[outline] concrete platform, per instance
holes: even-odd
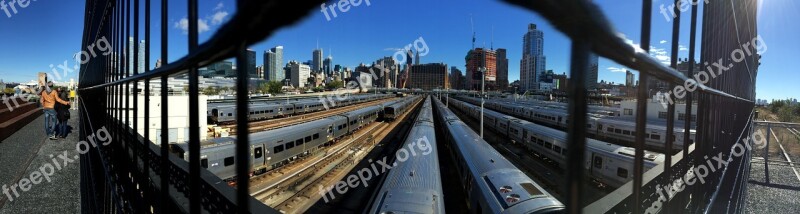
[[[0,184],[9,189],[7,195],[0,188],[0,214],[11,213],[80,213],[80,176],[79,165],[80,161],[76,158],[78,153],[75,149],[78,139],[77,111],[72,111],[73,118],[68,122],[72,130],[66,139],[52,140],[47,139],[44,130],[44,116],[40,116],[0,143]],[[19,186],[27,183],[28,191],[22,190]],[[19,196],[16,196],[11,189],[13,184]],[[49,177],[49,183],[44,173],[53,173]],[[64,165],[65,160],[58,156],[66,157],[68,164]],[[12,196],[14,200],[9,200],[8,194]],[[34,185],[32,181],[40,181]]]

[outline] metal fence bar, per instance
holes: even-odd
[[[161,110],[161,132],[160,145],[161,171],[160,175],[161,199],[161,212],[164,213],[168,212],[166,205],[170,199],[169,192],[169,169],[170,163],[168,155],[169,153],[169,146],[168,142],[169,136],[167,131],[169,126],[168,119],[168,109],[169,105],[168,98],[168,75],[162,75],[160,82]],[[168,26],[167,22],[168,8],[168,0],[161,0],[161,40],[160,44],[161,48],[161,64],[168,64]]]
[[[249,169],[250,165],[249,152],[249,133],[246,131],[237,133],[236,144],[237,200],[237,213],[243,214],[248,212],[249,202]],[[236,105],[237,130],[245,130],[249,130],[248,118],[249,104],[248,88],[249,76],[249,68],[247,69],[237,69],[237,96]],[[237,65],[246,65],[247,59],[246,47],[242,44],[239,48],[239,53],[236,58]]]
[[[150,138],[150,131],[149,127],[150,121],[150,79],[144,79],[144,118],[143,122],[144,126],[144,138],[145,158],[143,158],[144,172],[144,177],[148,178],[144,195],[145,198],[153,198],[154,187],[152,182],[150,179],[150,160],[152,156],[150,156],[149,148],[151,144]],[[150,37],[151,17],[150,19],[151,5],[150,6],[151,0],[145,0],[145,23],[144,25],[145,29],[144,40],[146,41],[144,51],[144,73],[149,72],[150,58],[150,46],[151,42]],[[152,208],[155,204],[152,200],[147,200],[149,203],[148,210]]]
[[[200,148],[199,111],[198,71],[196,65],[190,63],[188,72],[189,90],[189,166],[189,175],[190,182],[189,186],[190,208],[190,213],[197,214],[201,213],[201,198],[200,169]],[[198,45],[198,0],[188,0],[188,17],[189,21],[188,44],[189,53],[196,52]]]
[[[693,120],[692,117],[692,110],[693,100],[695,93],[687,90],[686,101],[685,114],[687,118],[684,119],[684,133],[683,140],[684,144],[682,149],[684,164],[678,165],[683,169],[679,171],[680,175],[688,171],[688,167],[690,167],[689,161],[689,145],[691,141],[691,125]],[[692,7],[690,25],[690,34],[689,36],[690,40],[688,57],[690,65],[687,72],[687,76],[693,76],[696,63],[695,58],[697,15],[698,5],[694,4]],[[688,194],[682,194],[678,196],[678,202],[681,204],[685,204],[689,203],[688,198]],[[694,187],[692,186],[685,186],[685,192],[691,192]],[[694,142],[697,145],[697,136]]]
[[[643,181],[643,177],[644,171],[643,167],[644,159],[644,150],[646,125],[648,92],[647,92],[649,77],[649,73],[640,70],[639,74],[640,74],[637,97],[637,110],[635,118],[636,122],[636,133],[634,146],[635,152],[633,169],[634,175],[632,193],[634,202],[633,213],[642,213],[642,194],[641,189]],[[650,42],[652,0],[643,0],[641,26],[641,41],[640,46],[645,52],[649,52]]]
[[[671,183],[672,179],[672,158],[673,142],[676,138],[674,130],[675,111],[676,111],[675,103],[677,100],[677,96],[673,99],[673,94],[669,93],[666,95],[668,100],[675,100],[675,102],[667,102],[667,117],[665,147],[665,151],[666,153],[664,163],[664,183]],[[673,7],[673,11],[676,15],[673,17],[671,54],[670,64],[672,68],[677,70],[679,36],[680,32],[680,22],[681,12],[677,7]],[[664,213],[670,213],[670,206],[669,206],[671,199],[667,198],[664,202]],[[674,82],[673,83],[668,84],[668,90],[672,90],[675,86]],[[680,5],[680,0],[675,0],[675,5]],[[686,103],[687,107],[691,105],[690,103]],[[691,119],[688,115],[686,119]],[[688,142],[684,142],[684,144],[688,144]],[[693,65],[689,66],[693,68]],[[689,132],[687,128],[686,132]]]
[[[586,119],[588,100],[588,92],[585,84],[586,72],[589,69],[588,62],[590,51],[590,45],[584,41],[580,40],[573,40],[571,51],[571,66],[570,70],[573,84],[568,84],[569,95],[574,99],[568,103],[569,112],[568,143],[568,157],[570,161],[567,164],[567,186],[566,197],[567,201],[566,205],[568,213],[581,213],[583,206],[582,199],[584,175],[584,161],[586,146]]]

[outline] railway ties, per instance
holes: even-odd
[[[306,211],[323,196],[318,194],[318,186],[326,187],[339,181],[376,146],[375,141],[385,138],[411,111],[406,111],[403,115],[403,119],[392,122],[374,122],[362,128],[358,131],[341,139],[331,146],[324,148],[325,152],[317,153],[320,157],[312,156],[301,163],[288,165],[278,170],[284,174],[263,180],[257,180],[261,183],[269,183],[266,185],[260,185],[256,191],[251,191],[253,196],[260,201],[285,213],[296,213]]]

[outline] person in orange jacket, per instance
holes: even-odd
[[[57,114],[54,108],[56,102],[66,105],[70,103],[61,99],[58,95],[56,91],[51,88],[53,84],[52,81],[49,81],[40,93],[40,102],[43,108],[45,116],[45,129],[46,133],[50,140],[57,140],[55,134],[56,118]]]

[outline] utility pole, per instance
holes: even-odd
[[[485,84],[486,68],[484,67],[480,67],[479,70],[482,74],[481,89],[481,105],[480,124],[480,134],[482,140],[484,136],[484,129],[483,124],[484,116],[484,108]]]

